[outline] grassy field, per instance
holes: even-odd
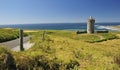
[[[1,28],[0,31],[0,44],[2,42],[9,41],[15,39],[19,37],[19,33],[18,29],[14,29],[6,28]],[[26,32],[25,34],[24,32],[24,36],[27,36]]]
[[[120,33],[118,32],[103,33],[87,34],[81,34],[77,35],[76,33],[72,31],[58,30],[46,30],[45,39],[46,40],[42,40],[42,33],[44,32],[42,29],[41,31],[30,33],[27,34],[33,35],[33,36],[30,41],[35,43],[35,45],[31,48],[28,50],[21,52],[14,52],[9,50],[9,49],[2,47],[0,47],[0,68],[3,69],[9,69],[11,68],[21,70],[120,70]]]

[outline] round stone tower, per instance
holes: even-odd
[[[94,27],[95,19],[91,18],[93,17],[91,15],[87,22],[87,33],[90,34],[94,33]]]

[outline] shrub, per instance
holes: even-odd
[[[16,68],[15,62],[13,57],[9,51],[5,48],[4,47],[0,47],[0,70],[8,70],[6,69],[11,70],[15,70]]]
[[[3,42],[11,40],[18,38],[19,38],[19,31],[15,29],[0,29],[0,43]],[[27,36],[29,34],[24,33],[24,36]]]

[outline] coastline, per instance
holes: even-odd
[[[29,30],[25,32],[29,32],[30,29],[30,32],[36,32],[36,30],[61,30],[74,31],[78,31],[78,30],[82,31],[86,30],[86,24],[80,24],[82,23],[77,24],[79,23],[75,24],[73,23],[69,24],[65,23],[67,24],[47,24],[49,25],[45,24],[40,25],[42,24],[35,24],[27,25],[29,24],[21,25],[12,25],[0,26],[0,28],[5,29],[12,29],[10,28],[16,29],[20,29],[20,28],[25,30]],[[104,23],[106,24],[102,23],[98,23],[100,24],[95,24],[95,30],[103,30],[116,31],[120,31],[120,23]]]
[[[16,52],[17,51],[19,50],[19,47],[13,48],[13,49],[15,52],[11,51],[8,53],[12,54],[12,58],[13,56],[15,60],[16,59],[15,63],[16,67],[17,65],[21,66],[26,65],[29,67],[30,67],[34,66],[33,68],[42,67],[41,66],[37,66],[37,67],[35,65],[40,61],[41,64],[46,62],[47,60],[47,65],[52,66],[57,65],[55,64],[60,64],[59,67],[59,68],[65,68],[66,66],[73,65],[81,68],[81,69],[89,69],[89,66],[98,69],[96,70],[100,70],[102,69],[100,68],[105,66],[104,64],[107,64],[106,66],[111,67],[113,63],[112,63],[111,62],[114,60],[115,54],[117,57],[117,53],[119,53],[120,44],[120,34],[119,32],[117,33],[112,32],[108,33],[87,34],[77,34],[74,32],[62,30],[59,31],[55,30],[51,30],[46,32],[44,39],[45,37],[44,42],[42,37],[43,33],[43,30],[38,31],[37,33],[32,33],[35,31],[31,30],[33,31],[26,30],[25,32],[32,32],[27,34],[31,35],[35,35],[30,39],[30,43],[32,44],[26,43],[24,44],[27,44],[23,46],[28,50],[20,52]],[[112,59],[111,60],[109,60],[110,64],[111,63],[111,66],[108,66],[108,61],[108,59]],[[4,53],[4,51],[0,50],[3,54],[7,55],[7,53]],[[84,64],[89,64],[85,66],[85,68],[84,67]],[[25,61],[21,63],[22,60],[24,60]],[[98,64],[96,67],[95,64]],[[67,65],[65,66],[63,67],[63,65]],[[43,67],[41,68],[45,67],[46,66],[42,66]],[[0,49],[2,49],[1,46]],[[49,70],[49,69],[50,68],[46,69]],[[87,63],[86,61],[87,58]],[[67,69],[62,69],[65,70]],[[6,32],[5,30],[4,32]],[[102,58],[102,62],[101,60]],[[61,63],[62,61],[62,65]],[[115,62],[114,64],[116,64]],[[54,68],[53,66],[52,68]],[[6,49],[5,51],[6,52]],[[39,56],[41,57],[38,57]],[[64,57],[65,56],[67,57]],[[2,57],[1,58],[2,60]],[[34,64],[31,64],[32,63]],[[101,64],[101,67],[100,66]]]
[[[120,25],[116,25],[118,26],[107,26],[108,29],[114,31],[120,31]]]
[[[116,31],[120,31],[120,25],[109,25],[105,26],[99,25],[95,25],[95,27],[101,30],[102,29],[103,30]]]

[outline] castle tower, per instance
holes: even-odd
[[[93,17],[91,15],[87,22],[87,33],[90,34],[94,33],[94,27],[95,19],[91,18]]]

